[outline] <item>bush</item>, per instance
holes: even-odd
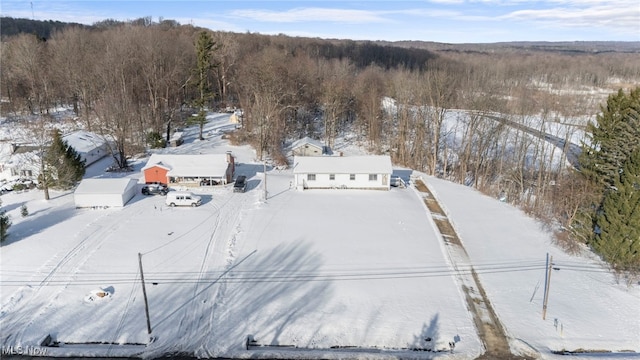
[[[160,133],[156,132],[151,132],[147,134],[147,144],[152,148],[164,148],[166,145],[165,139],[162,137]]]
[[[0,242],[3,242],[8,236],[8,230],[12,224],[11,221],[9,217],[4,210],[0,210]],[[2,203],[0,199],[0,207]]]

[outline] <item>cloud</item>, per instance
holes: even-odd
[[[559,28],[580,27],[604,27],[625,32],[634,32],[640,36],[640,6],[636,1],[630,2],[626,1],[608,2],[604,5],[602,1],[590,0],[556,1],[565,6],[542,9],[526,9],[514,11],[508,14],[501,16],[500,19],[505,19],[538,23]]]
[[[364,10],[343,9],[321,8],[297,8],[284,11],[262,10],[258,9],[252,10],[237,10],[231,11],[229,15],[236,17],[245,18],[257,21],[280,23],[309,22],[355,23],[385,23],[391,21],[382,16],[384,13]]]

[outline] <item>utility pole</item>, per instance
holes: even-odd
[[[146,318],[148,335],[150,336],[152,332],[150,321],[149,313],[148,302],[146,291],[144,276],[142,264],[142,254],[138,252],[139,261],[139,265],[141,277],[143,295],[144,301]]]
[[[553,256],[549,257],[549,255],[547,252],[547,261],[546,270],[545,287],[543,304],[542,319],[545,320],[546,316],[547,307],[550,288],[551,276],[553,260]]]

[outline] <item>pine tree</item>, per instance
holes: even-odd
[[[577,237],[585,242],[598,242],[594,238],[597,228],[598,216],[603,206],[604,195],[610,193],[615,184],[619,180],[623,165],[633,151],[640,147],[640,87],[630,91],[628,95],[621,89],[615,94],[610,95],[605,106],[601,106],[601,113],[597,115],[595,123],[588,123],[586,131],[589,141],[582,144],[582,151],[579,159],[580,171],[585,178],[593,184],[594,198],[589,197],[587,201],[578,209],[578,213],[572,227]]]
[[[9,215],[7,215],[5,210],[0,210],[0,242],[3,242],[8,236],[8,230],[12,224]],[[0,206],[2,205],[2,201],[0,198]]]
[[[618,178],[614,180],[614,185],[605,195],[601,210],[596,218],[596,223],[599,230],[597,235],[594,239],[593,248],[617,270],[635,272],[640,271],[640,149],[636,149],[627,160]]]
[[[62,139],[61,134],[59,130],[54,130],[51,144],[47,150],[45,157],[45,162],[47,166],[50,184],[53,187],[61,189],[70,189],[84,176],[85,168],[85,164],[78,153]]]
[[[206,116],[205,107],[208,100],[214,95],[209,88],[209,72],[214,66],[212,53],[216,48],[216,44],[210,34],[206,30],[199,33],[196,44],[197,62],[195,84],[198,90],[199,96],[195,103],[199,110],[198,114],[189,119],[189,123],[199,125],[199,136],[200,140],[203,140],[203,129],[206,122]]]
[[[590,122],[587,127],[587,132],[590,142],[583,144],[580,159],[579,158],[581,170],[586,176],[607,188],[613,186],[615,181],[618,177],[623,164],[632,152],[640,146],[640,86],[627,94],[621,89],[615,94],[610,95],[607,101],[606,107],[601,107],[601,113],[597,115],[595,124]]]

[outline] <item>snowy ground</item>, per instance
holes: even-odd
[[[543,354],[550,351],[602,350],[620,352],[627,350],[640,351],[640,286],[636,284],[631,287],[618,283],[601,263],[588,254],[581,256],[572,256],[565,253],[552,244],[550,237],[540,229],[540,225],[509,205],[479,194],[470,188],[433,178],[425,178],[452,221],[495,308],[511,337],[515,340],[511,345],[532,347]],[[546,317],[542,320],[543,294],[547,253],[554,258]],[[640,358],[637,354],[616,354],[621,357]]]
[[[159,356],[166,353],[192,353],[198,356],[250,358],[430,358],[472,359],[484,352],[453,271],[426,208],[414,188],[392,188],[390,192],[349,190],[297,191],[290,189],[291,171],[267,171],[268,192],[265,200],[263,165],[251,148],[230,146],[220,135],[232,127],[227,114],[211,116],[204,141],[195,141],[197,129],[187,129],[185,145],[163,150],[172,153],[223,153],[230,149],[240,162],[235,174],[249,177],[247,193],[233,193],[230,186],[201,191],[203,205],[198,208],[167,208],[161,196],[137,196],[122,209],[74,209],[72,193],[53,193],[50,202],[38,191],[2,195],[3,207],[12,217],[11,239],[0,248],[2,285],[0,321],[3,355],[11,355],[19,348],[44,352],[51,356]],[[455,225],[489,297],[512,340],[513,348],[534,348],[541,358],[557,358],[550,350],[640,350],[640,289],[618,285],[596,260],[565,255],[550,243],[550,236],[519,211],[471,189],[432,178],[424,178]],[[559,270],[554,271],[546,321],[540,317],[546,252],[552,254]],[[148,339],[137,254],[142,255],[153,342],[146,346]],[[117,174],[103,172],[110,162],[109,158],[90,167],[86,177],[117,176],[140,178],[141,173]],[[54,349],[38,347],[47,333],[63,345]],[[415,349],[449,350],[449,342],[456,342],[455,352],[411,351]],[[86,299],[100,289],[108,290],[110,297]],[[19,206],[26,204],[30,215],[22,219]],[[134,165],[139,171],[147,159],[140,159]],[[639,358],[628,352],[616,358]],[[256,340],[247,351],[247,338]],[[407,179],[410,172],[398,170]]]

